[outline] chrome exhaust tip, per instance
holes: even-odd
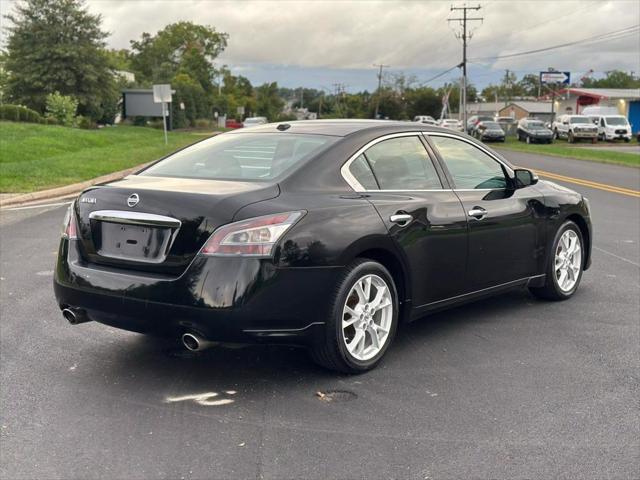
[[[216,343],[205,339],[199,335],[194,333],[184,333],[181,338],[183,344],[188,350],[193,351],[201,351],[216,345]]]
[[[87,322],[92,320],[87,316],[85,311],[81,309],[73,308],[66,308],[62,310],[63,317],[72,325],[75,325]]]

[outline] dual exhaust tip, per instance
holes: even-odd
[[[186,349],[194,352],[201,351],[216,345],[217,343],[206,339],[195,333],[186,333],[182,335],[181,340]],[[76,325],[91,321],[91,320],[83,309],[77,308],[69,307],[62,310],[63,317],[72,325]]]

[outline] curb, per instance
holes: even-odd
[[[154,162],[149,162],[123,170],[94,178],[89,180],[61,187],[22,194],[18,194],[0,202],[0,208],[9,207],[15,207],[24,204],[38,202],[56,198],[77,195],[85,189],[94,185],[113,181],[121,179],[132,173],[149,165]]]

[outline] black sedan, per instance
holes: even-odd
[[[590,261],[592,235],[588,200],[575,192],[538,178],[530,171],[513,167],[499,155],[465,134],[415,123],[349,120],[345,121],[311,121],[264,125],[222,134],[183,149],[122,180],[85,190],[71,206],[65,222],[54,278],[55,295],[65,317],[73,324],[91,320],[131,331],[181,338],[187,348],[198,351],[219,341],[287,343],[307,346],[317,363],[344,372],[360,372],[375,367],[391,344],[398,325],[441,309],[517,287],[528,287],[535,296],[558,301],[573,296]]]
[[[517,132],[517,136],[518,140],[528,143],[553,143],[553,133],[550,129],[546,128],[544,124],[541,120],[527,118],[522,120],[518,123]]]
[[[474,131],[474,135],[477,139],[485,142],[490,141],[505,142],[505,133],[499,123],[494,121],[480,121]]]

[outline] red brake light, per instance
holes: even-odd
[[[77,226],[74,208],[72,203],[66,213],[63,225],[63,237],[70,239],[77,239]]]
[[[204,255],[219,256],[243,256],[268,257],[272,255],[274,246],[287,230],[297,222],[307,212],[301,211],[294,211],[252,218],[222,226],[213,233],[202,248],[200,253]]]

